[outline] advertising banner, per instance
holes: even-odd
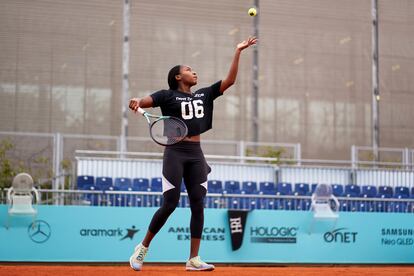
[[[248,212],[243,230],[242,242],[237,250],[232,249],[231,229],[238,231],[240,226],[235,219],[231,225],[228,209],[206,209],[200,254],[205,261],[216,263],[400,263],[414,263],[414,221],[411,214],[395,213],[340,213],[338,221],[314,221],[312,211],[291,211],[257,210]],[[156,208],[102,207],[78,206],[39,206],[37,218],[21,216],[10,217],[10,227],[6,230],[7,214],[7,206],[0,204],[0,261],[85,262],[127,262],[134,248],[143,238]],[[152,242],[146,260],[148,262],[183,262],[188,259],[190,247],[190,209],[178,207]]]

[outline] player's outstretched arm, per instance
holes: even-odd
[[[144,108],[152,107],[153,105],[153,100],[151,96],[146,96],[142,98],[133,98],[129,100],[129,108],[135,112],[137,112],[137,111],[139,107]]]
[[[223,80],[222,81],[220,88],[220,92],[222,93],[232,85],[233,85],[235,81],[237,76],[239,60],[241,51],[247,48],[252,45],[253,45],[257,43],[257,38],[255,37],[249,37],[248,39],[239,43],[236,48],[232,63],[229,71],[227,77]]]

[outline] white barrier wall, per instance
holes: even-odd
[[[148,178],[157,177],[161,177],[162,171],[162,160],[158,160],[105,158],[77,157],[77,175],[87,175],[109,177],[126,177],[130,178],[143,177]],[[234,163],[208,162],[208,163],[212,169],[209,179],[222,180],[249,181],[270,181],[275,182],[275,167],[270,165],[261,165]]]

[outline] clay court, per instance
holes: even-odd
[[[280,266],[264,267],[228,266],[218,265],[216,270],[210,273],[217,275],[230,276],[236,275],[240,276],[255,275],[311,276],[330,275],[337,275],[366,276],[370,275],[383,276],[392,276],[397,275],[402,276],[414,275],[414,266]],[[52,264],[48,265],[40,264],[25,265],[15,264],[2,264],[0,267],[0,275],[15,276],[28,275],[29,270],[31,276],[84,275],[92,276],[109,275],[113,276],[144,275],[157,275],[174,276],[192,272],[185,272],[183,265],[146,265],[143,271],[139,272],[135,272],[130,269],[127,264],[123,265],[64,265]]]

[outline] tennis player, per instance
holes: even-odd
[[[193,92],[190,89],[197,84],[198,77],[191,67],[186,65],[177,65],[170,70],[168,76],[169,90],[161,90],[142,98],[132,98],[129,103],[129,108],[136,112],[138,108],[160,107],[163,115],[177,117],[183,120],[188,128],[188,136],[182,142],[166,147],[164,151],[162,175],[163,204],[155,213],[150,223],[149,228],[142,242],[136,246],[133,254],[130,258],[130,265],[133,270],[140,271],[146,254],[153,238],[158,233],[175,209],[179,201],[182,181],[183,177],[189,197],[191,212],[190,232],[191,236],[191,245],[189,259],[186,263],[186,271],[209,271],[214,270],[214,265],[203,262],[198,255],[204,222],[204,201],[207,191],[207,176],[212,170],[207,164],[200,146],[200,135],[212,128],[213,106],[214,100],[225,92],[235,81],[237,75],[240,55],[242,51],[257,42],[256,37],[251,37],[237,45],[230,69],[226,78],[211,85]]]

